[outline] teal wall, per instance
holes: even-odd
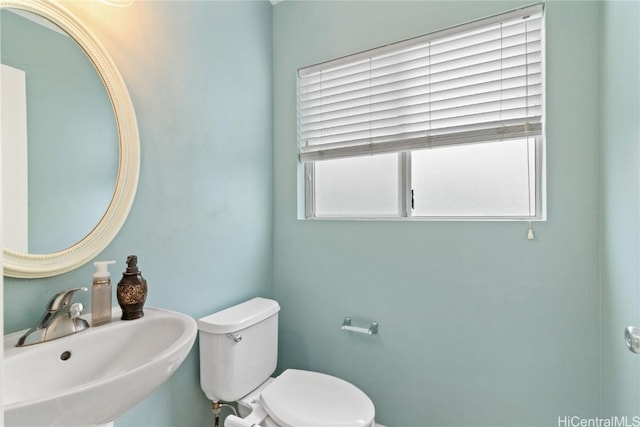
[[[640,124],[640,2],[606,1],[603,7],[602,112],[601,132],[602,144],[602,362],[602,415],[640,415],[640,363],[637,355],[631,353],[623,346],[623,329],[628,325],[640,325],[640,272],[639,268],[640,250],[639,160]]]
[[[268,2],[137,2],[126,8],[113,8],[96,1],[67,3],[68,7],[90,28],[110,53],[121,72],[130,92],[140,128],[141,148],[141,173],[137,196],[128,220],[120,233],[98,258],[118,260],[118,265],[112,267],[114,284],[120,279],[127,254],[138,254],[141,271],[149,283],[148,305],[177,310],[198,318],[224,307],[257,295],[273,297],[272,179],[271,6]],[[213,424],[209,403],[199,387],[198,349],[197,344],[178,372],[157,392],[117,422],[117,426],[204,426]],[[71,273],[48,279],[28,281],[4,278],[5,333],[29,327],[41,314],[50,296],[64,288],[91,284],[92,266],[87,265]],[[87,295],[80,300],[90,307]]]
[[[531,2],[411,2],[284,2],[274,6],[274,153],[275,295],[281,305],[280,367],[309,368],[343,377],[361,387],[375,401],[379,422],[393,426],[553,426],[561,415],[596,416],[599,412],[600,343],[599,338],[599,108],[601,4],[595,2],[551,2],[546,6],[547,38],[547,134],[548,221],[534,224],[536,241],[527,241],[525,222],[463,222],[307,221],[297,219],[296,97],[295,93],[297,68],[507,10]],[[380,335],[373,337],[348,335],[338,329],[345,315],[380,322]]]

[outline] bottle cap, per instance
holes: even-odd
[[[108,279],[110,278],[110,274],[108,270],[108,266],[109,264],[113,264],[117,261],[97,261],[93,263],[95,267],[96,265],[96,271],[93,275],[94,280],[95,279]]]
[[[137,256],[135,255],[131,255],[127,257],[127,268],[125,274],[131,275],[132,274],[138,274],[139,270],[137,264]]]

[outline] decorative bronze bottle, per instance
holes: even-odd
[[[117,299],[122,311],[122,320],[132,320],[140,318],[144,316],[143,307],[147,294],[147,283],[138,269],[137,262],[137,256],[131,255],[127,257],[127,268],[117,286]]]

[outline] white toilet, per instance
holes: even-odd
[[[230,416],[225,420],[225,427],[373,427],[375,411],[373,404],[366,394],[352,384],[335,377],[315,372],[290,369],[275,378],[269,377],[276,369],[278,340],[278,314],[280,307],[276,301],[263,298],[255,298],[245,302],[210,315],[198,320],[200,343],[200,374],[201,386],[207,397],[214,402],[222,401],[229,402],[237,401],[240,417]]]

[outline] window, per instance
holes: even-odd
[[[305,208],[307,218],[355,217],[374,218],[415,218],[544,219],[543,56],[543,6],[536,5],[302,69],[298,73],[298,123],[299,157],[305,168]]]

